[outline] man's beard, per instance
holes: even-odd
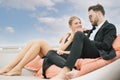
[[[97,23],[97,21],[96,21],[91,25],[94,26],[98,26]]]
[[[98,18],[97,15],[92,25],[93,26],[98,26],[97,22],[98,24]]]

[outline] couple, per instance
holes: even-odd
[[[116,37],[116,29],[114,25],[105,20],[105,12],[103,6],[99,4],[91,6],[88,8],[89,18],[89,19],[93,27],[91,30],[86,30],[82,28],[81,24],[81,20],[77,17],[71,17],[69,21],[69,24],[71,29],[71,33],[69,33],[62,37],[62,38],[60,41],[61,46],[58,51],[53,51],[53,48],[47,44],[44,40],[30,41],[26,46],[10,64],[6,67],[0,71],[0,74],[3,75],[19,75],[22,73],[22,69],[26,64],[32,60],[38,55],[40,55],[40,57],[44,57],[45,56],[54,64],[60,67],[62,64],[62,70],[54,77],[50,79],[53,80],[64,80],[67,78],[69,78],[69,76],[66,76],[66,73],[69,73],[74,67],[74,65],[77,59],[80,58],[96,58],[101,56],[103,59],[108,60],[113,58],[116,56],[113,47],[112,49],[112,44],[114,40]],[[57,60],[61,60],[61,65],[60,63],[57,65]],[[53,54],[55,53],[59,54],[57,55]],[[87,36],[85,35],[87,32]],[[53,56],[50,55],[55,55]],[[62,57],[63,59],[61,59]],[[64,61],[62,60],[64,59]],[[56,62],[54,62],[55,60]],[[58,57],[60,58],[57,58]]]

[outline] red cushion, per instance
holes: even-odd
[[[120,34],[119,34],[113,43],[113,47],[116,51],[120,51]]]

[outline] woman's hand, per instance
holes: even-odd
[[[70,54],[70,51],[67,51],[57,50],[57,54],[59,55],[66,54]]]
[[[57,50],[57,54],[60,55],[62,55],[64,51],[60,50]]]

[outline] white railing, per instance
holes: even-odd
[[[7,50],[20,50],[25,46],[23,45],[3,45],[1,46],[0,47],[0,51]]]

